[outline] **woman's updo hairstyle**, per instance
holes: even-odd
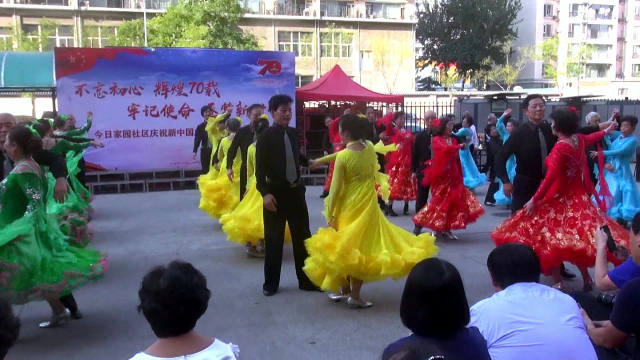
[[[370,125],[368,121],[364,118],[362,118],[354,114],[349,114],[341,116],[339,124],[342,131],[349,133],[350,138],[355,141],[358,140],[365,140],[368,134],[369,129]]]
[[[19,149],[23,152],[24,156],[31,156],[33,155],[42,149],[42,142],[40,138],[36,135],[37,131],[35,129],[22,126],[15,127],[9,132],[8,137],[9,142],[17,145]]]
[[[570,136],[576,133],[579,127],[580,120],[577,114],[572,111],[568,109],[560,109],[552,112],[550,118],[554,120],[554,125],[555,130],[566,136]]]

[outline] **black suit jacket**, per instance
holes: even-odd
[[[66,178],[68,174],[65,158],[55,153],[48,150],[41,150],[33,154],[33,158],[39,165],[48,167],[55,179],[62,178]],[[4,161],[9,158],[3,153],[5,152],[0,151],[0,180],[4,178],[10,174],[4,174]]]
[[[379,138],[380,133],[384,131],[385,127],[384,125],[379,126],[374,123],[369,123],[369,127],[367,131],[367,134],[366,139],[370,141],[374,144],[376,144],[379,140],[380,142],[380,136]]]
[[[254,131],[251,125],[247,125],[240,128],[234,137],[229,149],[228,152],[226,168],[228,169],[232,169],[234,160],[238,149],[240,149],[242,162],[241,169],[241,175],[246,177],[247,159],[247,155],[248,147],[253,143],[254,139]]]
[[[300,175],[300,164],[306,162],[300,153],[300,147],[297,130],[291,127],[285,127],[275,124],[266,130],[259,138],[256,144],[256,175],[257,189],[263,196],[267,194],[272,194],[276,191],[289,188],[294,185],[301,186]],[[297,179],[292,185],[286,178],[286,173],[284,137],[285,131],[289,137],[295,162],[297,174]]]
[[[193,151],[193,153],[197,153],[197,151],[202,143],[202,147],[210,148],[212,146],[209,142],[208,135],[206,131],[206,121],[204,122],[199,124],[196,129],[195,132]]]
[[[413,148],[412,159],[412,172],[421,175],[422,170],[425,168],[425,162],[431,159],[431,140],[432,136],[430,130],[424,130],[416,135]]]

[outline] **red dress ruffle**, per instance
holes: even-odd
[[[591,197],[595,192],[589,176],[584,147],[602,139],[604,131],[589,135],[576,135],[578,147],[574,148],[566,142],[558,142],[546,160],[547,172],[545,178],[534,196],[535,206],[531,215],[527,215],[524,209],[517,212],[494,230],[491,235],[496,245],[508,243],[519,243],[531,246],[539,257],[543,273],[549,275],[552,269],[559,266],[566,261],[582,267],[594,267],[596,254],[595,239],[595,232],[601,225],[608,225],[616,242],[628,247],[629,235],[627,231],[592,203]],[[621,262],[609,253],[609,260],[614,263]]]
[[[387,163],[385,167],[389,177],[390,193],[389,200],[398,200],[411,201],[416,199],[416,195],[417,183],[416,178],[411,169],[412,155],[414,140],[413,134],[408,129],[398,129],[392,139],[393,143],[398,145],[397,150],[389,154]]]
[[[435,136],[432,141],[432,161],[425,169],[424,186],[431,186],[431,199],[413,218],[414,223],[418,226],[429,228],[437,232],[443,232],[455,229],[463,229],[469,224],[476,221],[485,212],[477,199],[464,185],[461,165],[458,153],[460,146],[451,138],[446,139],[441,136]]]

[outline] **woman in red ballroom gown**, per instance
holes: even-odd
[[[342,142],[339,132],[339,124],[341,117],[336,117],[332,122],[329,128],[329,137],[330,141],[333,145],[333,153],[336,153],[344,149],[344,145]],[[333,160],[330,164],[323,189],[323,194],[329,194],[329,191],[332,179],[334,168],[334,163]]]
[[[416,194],[417,184],[415,175],[411,172],[412,155],[414,136],[412,132],[405,128],[405,120],[406,116],[404,112],[396,112],[393,116],[393,121],[385,128],[392,131],[385,130],[391,142],[397,145],[397,150],[388,155],[385,170],[389,177],[390,193],[387,211],[387,215],[398,216],[393,210],[393,204],[394,200],[404,201],[404,207],[403,214],[408,216],[408,202],[416,199]]]
[[[585,147],[600,141],[606,133],[612,131],[614,123],[606,130],[587,135],[577,134],[579,119],[576,114],[569,110],[562,109],[551,113],[552,128],[558,140],[545,162],[547,169],[545,177],[533,198],[520,210],[493,231],[491,235],[496,245],[508,243],[521,243],[532,247],[540,259],[542,271],[547,275],[552,274],[556,288],[562,289],[560,269],[562,262],[570,262],[576,265],[582,273],[584,290],[591,290],[592,280],[587,269],[595,264],[596,249],[595,244],[595,232],[601,226],[607,223],[615,240],[628,248],[629,235],[625,229],[606,215],[606,205],[596,196],[599,208],[592,203],[591,196],[596,195],[594,186],[589,175],[585,151]],[[609,261],[620,262],[613,255],[609,254]]]
[[[474,195],[464,186],[462,170],[458,151],[466,145],[460,144],[451,136],[454,123],[448,118],[434,120],[432,125],[434,129],[434,136],[432,140],[432,159],[425,169],[423,185],[431,187],[431,199],[413,218],[416,228],[427,227],[450,239],[458,239],[451,233],[451,229],[463,229],[469,224],[476,221],[485,211]]]

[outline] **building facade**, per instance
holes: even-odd
[[[560,91],[567,95],[590,94],[625,97],[630,96],[640,90],[640,1],[634,0],[531,0],[523,3],[522,18],[524,20],[518,30],[518,47],[528,46],[539,47],[542,42],[557,36],[558,40],[557,67],[558,72],[557,85]],[[524,87],[545,87],[535,85],[555,83],[554,79],[545,77],[541,60],[536,60],[528,68],[535,67],[537,71],[530,72],[524,71],[520,77],[520,84]]]
[[[256,36],[263,50],[293,51],[296,55],[297,85],[302,85],[320,77],[336,64],[340,65],[347,74],[364,86],[385,93],[414,91],[415,85],[415,56],[414,51],[416,16],[416,9],[413,0],[370,0],[332,1],[310,0],[240,0],[247,11],[239,27]],[[13,38],[19,34],[33,42],[35,50],[46,51],[56,47],[101,47],[109,45],[109,39],[117,34],[117,28],[123,21],[158,15],[178,0],[4,0],[0,5],[0,47],[10,51],[14,45]]]

